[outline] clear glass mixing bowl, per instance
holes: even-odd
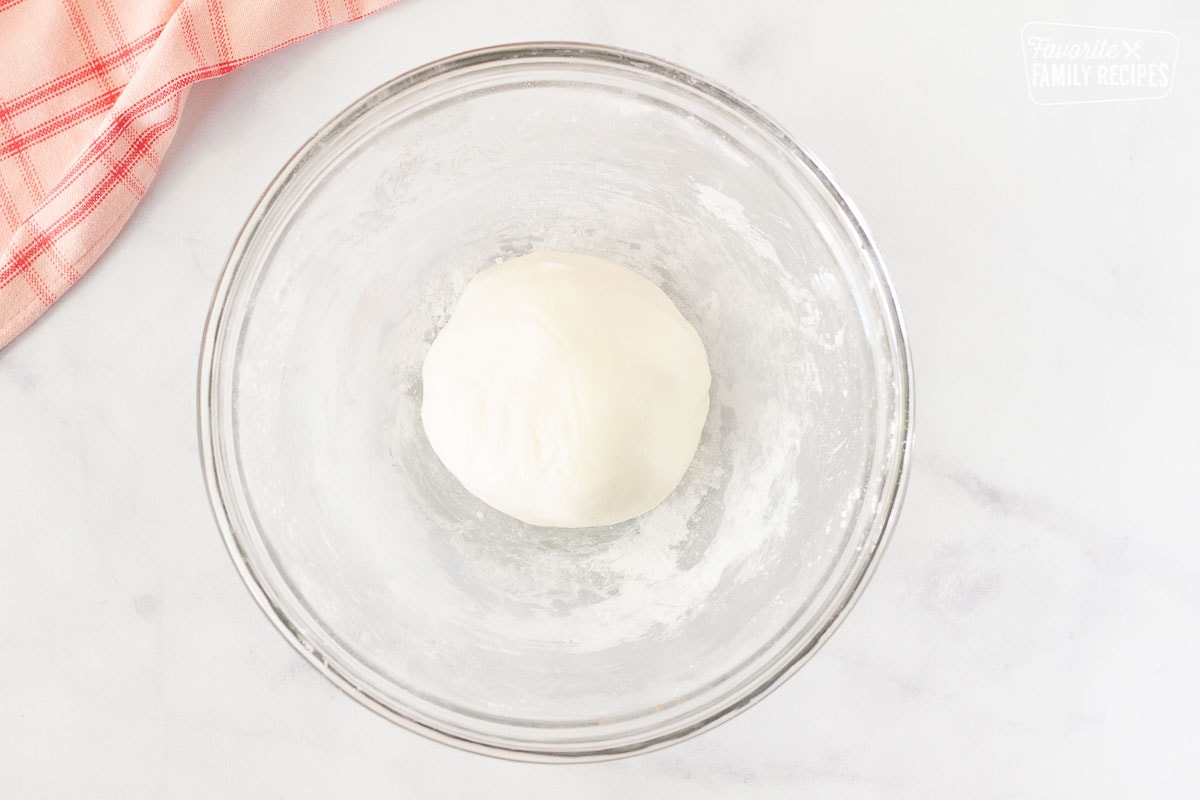
[[[499,47],[455,56],[400,77],[371,92],[328,124],[283,169],[249,218],[221,276],[204,339],[199,390],[200,441],[211,502],[233,559],[258,603],[303,655],[352,697],[403,726],[466,749],[524,760],[594,760],[656,748],[695,734],[749,706],[797,669],[829,635],[864,586],[897,514],[911,438],[912,378],[901,321],[882,263],[860,219],[820,165],[775,124],[740,99],[675,66],[634,53],[587,45],[537,44]],[[607,528],[566,531],[525,526],[468,495],[432,453],[419,421],[421,359],[472,274],[499,261],[542,248],[588,253],[628,266],[661,286],[703,336],[714,378],[710,413],[695,463],[669,500],[639,519]]]

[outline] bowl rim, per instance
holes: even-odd
[[[281,167],[259,197],[235,239],[218,280],[203,330],[197,380],[197,429],[201,464],[210,506],[227,551],[244,584],[266,617],[301,656],[346,694],[385,719],[425,737],[465,751],[518,762],[549,763],[599,762],[652,752],[686,740],[733,718],[763,699],[798,671],[828,640],[860,598],[892,536],[903,503],[909,477],[915,418],[914,372],[907,332],[894,287],[875,242],[857,209],[832,178],[828,169],[776,122],[740,96],[672,62],[632,50],[605,45],[567,41],[529,41],[477,48],[444,57],[400,74],[360,96],[319,128]],[[897,454],[874,517],[883,521],[869,551],[847,578],[847,590],[806,644],[756,682],[693,724],[623,745],[562,750],[501,746],[468,738],[405,715],[373,696],[328,661],[273,601],[238,539],[218,470],[212,414],[218,337],[241,258],[263,221],[271,201],[324,140],[336,134],[349,121],[391,96],[449,72],[499,61],[531,58],[596,60],[634,68],[699,91],[752,122],[813,173],[850,226],[878,283],[897,352]]]

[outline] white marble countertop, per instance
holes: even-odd
[[[1200,17],[1179,3],[928,3],[902,10],[889,3],[647,2],[408,0],[363,22],[322,35],[193,90],[160,177],[118,240],[83,281],[0,357],[0,795],[6,798],[629,797],[929,798],[1198,797],[1200,753],[1194,722],[1200,712],[1200,515],[1196,514],[1200,341],[1195,321],[1200,159]],[[737,90],[786,125],[830,167],[872,225],[907,314],[917,373],[918,437],[908,498],[895,538],[864,598],[828,646],[777,693],[715,731],[661,752],[608,764],[551,767],[511,764],[459,752],[399,729],[349,700],[293,652],[255,605],[231,566],[209,512],[196,451],[195,381],[200,335],[216,277],[239,226],[274,172],[320,124],[364,92],[407,68],[470,47],[529,39],[588,40],[639,49],[683,64]],[[1170,30],[1181,40],[1174,92],[1164,100],[1047,107],[1029,100],[1019,39],[1022,24],[1035,19]]]

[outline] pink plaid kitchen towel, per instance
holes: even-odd
[[[360,18],[393,0],[0,0],[0,247],[0,348],[10,342],[73,285],[110,243],[151,183],[172,137],[190,83],[226,73],[260,56],[336,24]]]

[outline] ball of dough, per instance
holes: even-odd
[[[666,498],[682,478],[696,452],[709,405],[710,369],[700,336],[658,286],[626,269],[596,257],[546,252],[521,257],[483,271],[472,279],[423,363],[422,425],[436,454],[469,491],[498,510],[534,525],[572,528],[615,524],[642,514]]]

